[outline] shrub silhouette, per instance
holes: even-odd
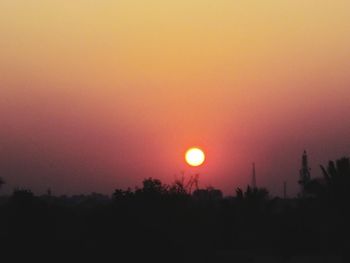
[[[5,183],[5,180],[4,182],[3,178],[0,177],[0,190],[2,188]]]
[[[110,198],[100,194],[94,193],[87,195],[63,196],[59,197],[51,195],[36,196],[28,189],[16,189],[10,197],[0,204],[0,223],[3,227],[0,233],[0,247],[16,256],[13,251],[25,251],[26,260],[30,255],[37,256],[43,255],[45,251],[57,256],[57,260],[61,262],[69,258],[78,262],[87,260],[106,261],[110,258],[121,261],[126,257],[129,261],[148,262],[241,262],[254,261],[257,251],[265,251],[286,260],[301,253],[322,254],[341,254],[347,263],[350,240],[349,192],[350,169],[349,159],[343,158],[328,164],[327,168],[322,167],[323,177],[312,179],[306,187],[311,194],[306,198],[294,198],[288,199],[272,198],[266,188],[237,188],[235,196],[223,196],[221,191],[212,187],[195,190],[191,196],[181,180],[168,185],[155,178],[145,178],[140,188],[116,189]]]

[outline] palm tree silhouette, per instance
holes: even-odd
[[[350,184],[350,162],[349,158],[344,157],[342,158],[335,161],[337,162],[330,161],[328,165],[327,169],[321,165],[322,170],[326,188],[326,192],[329,197],[333,200],[341,203],[347,200],[350,196],[348,191]]]

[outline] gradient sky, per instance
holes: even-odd
[[[275,194],[281,194],[283,181],[287,181],[289,195],[296,193],[301,154],[305,148],[309,153],[313,176],[320,175],[318,164],[350,154],[350,1],[346,0],[254,0],[179,0],[175,1],[153,0],[0,0],[0,175],[7,181],[6,192],[17,186],[30,188],[40,194],[50,186],[55,194],[67,194],[96,191],[110,194],[115,188],[139,185],[143,178],[152,176],[169,183],[183,170],[188,174],[201,172],[200,186],[214,185],[231,195],[236,187],[248,184],[251,179],[251,162],[256,162],[258,185],[267,187]],[[207,153],[207,163],[195,171],[184,164],[184,151],[194,145],[202,147]]]

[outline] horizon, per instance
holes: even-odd
[[[253,166],[250,180],[252,180],[251,182],[241,186],[232,186],[231,191],[227,192],[221,191],[223,189],[217,188],[213,185],[208,185],[204,186],[200,184],[201,174],[196,174],[200,177],[197,179],[198,186],[198,190],[214,189],[218,190],[222,193],[224,198],[229,197],[236,197],[238,188],[244,191],[250,187],[252,189],[264,189],[268,191],[269,198],[273,198],[294,199],[299,197],[302,192],[303,186],[298,183],[298,188],[296,193],[288,193],[288,182],[284,181],[281,187],[281,193],[272,193],[267,187],[261,186],[256,184],[256,170],[255,163],[252,163]],[[34,192],[29,188],[25,186],[15,186],[11,189],[8,187],[6,187],[7,183],[5,180],[2,185],[0,185],[3,197],[5,192],[5,196],[9,196],[16,191],[29,191],[38,196],[45,195],[49,193],[56,197],[64,197],[62,196],[70,197],[84,195],[88,196],[92,194],[101,194],[107,196],[111,198],[113,195],[115,190],[119,189],[124,191],[128,190],[135,191],[138,189],[141,189],[142,182],[146,180],[151,179],[159,180],[158,178],[148,177],[149,178],[144,177],[137,185],[120,188],[116,185],[111,193],[91,191],[92,192],[70,193],[55,193],[53,188],[49,187],[42,192]],[[189,174],[185,174],[183,170],[179,174],[174,176],[174,180],[171,182],[166,182],[160,181],[164,186],[169,187],[171,186],[179,180],[185,185],[191,181],[195,173]],[[312,168],[308,164],[308,157],[307,152],[305,149],[302,155],[306,154],[307,160],[306,158],[307,163],[305,168],[309,171],[311,180],[323,179],[325,175],[312,176],[311,172]],[[301,165],[298,176],[297,181],[301,180],[300,174],[303,168]],[[343,158],[350,159],[346,156],[342,156],[336,160],[329,160],[329,162],[333,161],[337,161]],[[321,166],[325,166],[329,164],[329,163],[322,165],[321,163],[319,168],[321,171]],[[187,194],[191,195],[194,193],[189,193]]]
[[[328,161],[350,155],[350,106],[350,2],[345,0],[296,2],[275,0],[259,1],[194,0],[165,2],[160,0],[83,1],[55,0],[48,2],[43,1],[5,0],[0,3],[0,33],[2,37],[0,53],[0,175],[7,183],[1,193],[9,193],[16,187],[29,188],[35,193],[43,193],[50,187],[54,193],[68,194],[97,192],[112,193],[115,188],[133,187],[140,184],[144,178],[153,177],[167,183],[173,182],[176,174],[201,173],[200,186],[210,185],[223,191],[225,195],[251,182],[251,164],[256,163],[257,185],[268,189],[272,195],[282,195],[284,180],[288,185],[288,194],[293,197],[299,192],[298,180],[303,150],[308,152],[312,178],[321,176],[319,165],[327,165]],[[206,155],[206,162],[198,168],[189,168],[184,159],[186,150],[195,146],[202,148]]]

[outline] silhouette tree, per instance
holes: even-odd
[[[349,158],[344,157],[335,161],[329,161],[328,165],[326,168],[322,165],[320,165],[323,174],[323,178],[314,178],[306,185],[305,190],[309,193],[315,197],[322,198],[326,198],[330,201],[340,204],[344,201],[349,199],[350,195],[348,190],[350,186],[350,162]]]
[[[325,169],[321,164],[321,167],[325,181],[327,185],[328,189],[332,195],[339,195],[339,197],[344,197],[344,195],[348,196],[348,191],[350,184],[350,162],[349,158],[344,157],[342,158],[337,160],[335,163],[332,161],[329,162],[327,169]]]
[[[168,192],[168,188],[167,186],[162,184],[162,182],[158,179],[154,179],[152,177],[145,179],[143,182],[143,187],[140,192],[147,195],[162,195],[167,193]]]
[[[0,177],[0,190],[2,188],[5,183],[5,180],[4,182],[3,178]]]
[[[222,191],[214,188],[212,187],[208,187],[205,189],[198,189],[193,192],[193,197],[195,197],[197,199],[209,201],[210,200],[221,200],[223,197]]]
[[[237,188],[236,191],[236,198],[239,200],[243,200],[244,198],[244,194],[242,189],[241,188]]]
[[[349,262],[350,258],[350,252],[349,254],[350,244],[350,225],[346,222],[349,222],[350,218],[350,210],[349,206],[350,196],[349,190],[350,184],[350,160],[346,157],[336,160],[336,162],[330,161],[327,168],[321,166],[325,183],[322,185],[324,189],[323,193],[325,193],[330,208],[329,210],[338,215],[338,219],[336,223],[338,227],[337,239],[340,247],[341,247],[343,260],[345,262]]]
[[[254,188],[247,186],[245,193],[241,188],[237,188],[236,191],[236,198],[242,200],[249,200],[264,201],[268,199],[269,195],[268,189],[255,187]]]
[[[126,189],[128,190],[116,189],[112,195],[113,200],[127,200],[131,198],[134,194],[131,190],[130,188]]]
[[[136,188],[135,193],[135,198],[141,202],[146,201],[152,201],[150,202],[154,204],[156,203],[163,202],[164,201],[164,197],[167,197],[169,193],[168,188],[169,190],[169,187],[161,182],[159,179],[155,179],[151,177],[148,178],[143,180],[142,187],[143,188]]]
[[[26,189],[15,189],[12,195],[11,200],[14,205],[18,207],[30,207],[33,203],[35,199],[35,197],[33,193],[30,190]]]
[[[187,195],[186,187],[185,186],[183,182],[184,181],[176,180],[171,186],[170,184],[169,190],[168,188],[170,194],[177,195]]]

